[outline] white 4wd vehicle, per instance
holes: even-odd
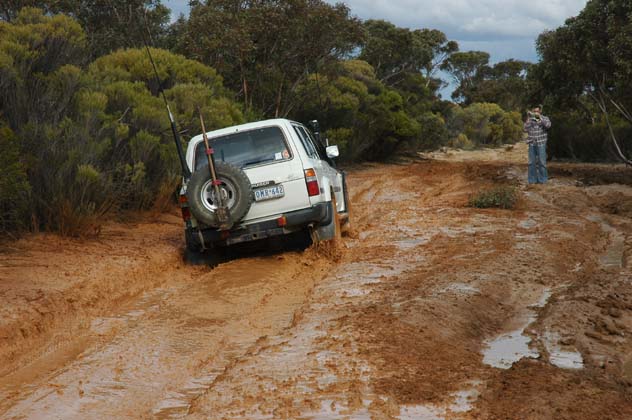
[[[334,239],[349,225],[348,197],[344,173],[336,169],[332,159],[338,156],[338,146],[326,146],[302,124],[284,119],[274,119],[225,128],[207,133],[210,145],[213,151],[219,189],[228,210],[231,226],[227,229],[219,222],[216,189],[211,178],[203,135],[196,136],[189,142],[186,153],[186,163],[193,174],[183,185],[180,197],[188,252],[201,252],[238,243],[251,241],[308,230],[315,241]]]

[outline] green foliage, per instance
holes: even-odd
[[[518,199],[518,194],[515,187],[507,185],[501,185],[503,186],[498,186],[491,189],[481,191],[469,198],[469,206],[477,208],[490,208],[513,209]]]
[[[13,23],[24,22],[19,15],[22,8],[26,7],[37,8],[44,11],[44,15],[63,14],[76,20],[86,31],[89,47],[86,51],[87,56],[94,58],[120,48],[139,47],[143,45],[143,37],[147,36],[144,32],[148,28],[154,40],[161,44],[169,44],[167,26],[169,22],[170,11],[158,0],[127,0],[123,2],[114,2],[97,0],[5,0],[0,8],[0,20]]]
[[[408,74],[423,73],[426,80],[426,87],[441,64],[453,53],[458,50],[458,43],[448,40],[443,32],[436,30],[425,29],[412,31],[406,28],[400,28],[385,20],[367,20],[363,25],[366,33],[365,40],[359,59],[367,62],[373,66],[380,80],[390,86],[396,85]]]
[[[35,225],[67,234],[83,234],[86,228],[97,229],[100,217],[108,212],[126,208],[149,208],[165,190],[165,185],[172,187],[180,172],[164,102],[157,96],[158,90],[147,55],[139,49],[121,50],[98,59],[83,71],[74,58],[86,48],[84,35],[78,23],[65,16],[46,16],[34,9],[24,9],[12,23],[0,22],[0,86],[8,86],[14,89],[0,92],[0,111],[15,134],[19,148],[17,163],[24,162],[31,190],[31,208]],[[208,130],[244,122],[239,106],[227,98],[221,79],[213,69],[163,50],[153,49],[161,84],[165,89],[177,121],[181,122],[180,128],[193,135],[200,131],[198,109],[204,116]],[[19,178],[20,171],[12,168],[11,179]],[[28,212],[20,210],[20,218]]]
[[[374,160],[385,160],[395,151],[404,148],[420,136],[421,128],[419,123],[405,112],[403,99],[398,92],[383,85],[376,77],[374,70],[368,63],[358,60],[347,60],[329,70],[328,74],[311,74],[306,82],[299,87],[298,91],[304,99],[302,106],[295,113],[296,119],[306,121],[317,115],[322,124],[328,129],[327,134],[333,142],[340,141],[343,159],[354,161],[365,159]]]
[[[28,225],[30,198],[30,185],[27,179],[25,168],[20,159],[20,146],[17,138],[11,130],[7,127],[0,126],[0,166],[0,232],[4,233],[21,229]]]
[[[594,121],[588,120],[584,112],[580,110],[564,110],[553,113],[550,117],[555,122],[550,131],[550,139],[548,147],[549,153],[553,156],[563,158],[593,162],[601,162],[612,160],[614,155],[613,146],[609,136],[607,124],[603,115],[596,114]],[[611,120],[615,134],[619,139],[632,139],[632,126],[626,121],[614,115]],[[630,145],[629,141],[623,144]],[[629,148],[627,153],[632,152]]]
[[[80,71],[77,66],[81,64],[86,47],[85,36],[80,26],[70,18],[61,15],[50,17],[44,16],[40,10],[26,8],[18,15],[13,24],[0,21],[0,101],[4,117],[13,128],[27,124],[30,117],[46,116],[48,120],[57,121],[61,119],[80,83],[79,77]]]
[[[454,148],[466,150],[471,150],[475,148],[475,144],[463,133],[460,133],[457,137],[450,142],[449,145]]]
[[[441,69],[451,74],[454,80],[459,87],[452,95],[453,99],[458,99],[462,94],[461,92],[465,89],[471,88],[475,82],[475,77],[479,70],[488,65],[490,56],[489,53],[480,51],[468,51],[464,52],[455,52],[447,58],[441,66]]]
[[[204,2],[193,2],[187,29],[178,43],[189,56],[214,67],[224,76],[228,87],[237,92],[244,103],[247,111],[256,108],[266,116],[285,116],[301,102],[301,97],[296,92],[297,85],[304,81],[307,74],[350,53],[358,46],[362,36],[360,21],[350,16],[349,8],[341,3],[331,5],[321,0],[309,0],[266,2],[231,0],[211,0]]]
[[[541,60],[530,74],[531,96],[535,102],[545,102],[545,109],[551,110],[554,115],[554,122],[549,141],[553,156],[591,160],[611,159],[615,156],[605,140],[609,135],[603,116],[595,104],[595,97],[602,91],[629,110],[632,104],[632,3],[625,0],[590,0],[578,16],[567,20],[565,24],[555,30],[542,33],[537,40],[537,47]],[[632,155],[631,124],[622,120],[616,111],[611,109],[611,118],[620,137],[621,147],[628,156]]]
[[[474,76],[471,84],[467,85],[460,85],[455,92],[455,97],[462,98],[464,104],[469,104],[477,102],[492,102],[497,104],[506,110],[513,111],[522,111],[528,107],[528,98],[529,84],[527,80],[528,72],[532,65],[526,62],[511,59],[506,61],[498,63],[493,66],[483,66],[479,68]]]
[[[448,125],[454,140],[458,142],[458,138],[460,134],[464,134],[469,141],[473,142],[475,146],[499,146],[506,143],[514,143],[522,139],[522,123],[520,114],[516,112],[506,112],[496,104],[488,103],[476,103],[464,108],[457,106],[453,108],[450,116]]]

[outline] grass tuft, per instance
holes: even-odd
[[[491,189],[480,191],[475,196],[470,197],[469,204],[470,207],[481,208],[493,208],[512,209],[514,208],[518,198],[517,190],[514,186],[506,185],[498,186]]]

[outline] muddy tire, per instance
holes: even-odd
[[[246,215],[252,204],[254,197],[249,179],[241,169],[233,165],[223,162],[215,162],[217,179],[221,182],[220,191],[227,205],[232,223],[236,223]],[[208,168],[204,168],[194,172],[187,186],[187,197],[191,212],[198,222],[210,227],[219,227],[220,223],[217,213],[217,199]]]
[[[342,240],[342,229],[341,222],[339,214],[337,210],[337,204],[335,195],[332,191],[332,196],[331,205],[333,213],[332,216],[333,232],[333,236],[331,242],[336,246],[340,245]]]
[[[207,250],[203,252],[198,250],[193,250],[186,248],[184,252],[183,258],[185,263],[189,265],[215,267],[226,260],[223,254],[215,250]]]
[[[344,188],[345,211],[347,214],[347,218],[341,226],[341,232],[343,235],[347,235],[351,232],[352,228],[352,208],[348,192],[348,189],[345,181]]]

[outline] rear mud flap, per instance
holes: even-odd
[[[331,203],[327,209],[328,214],[327,215],[326,220],[329,220],[329,223],[325,225],[310,228],[310,233],[312,242],[316,243],[322,241],[332,240],[335,236],[335,219],[332,214],[333,210]]]

